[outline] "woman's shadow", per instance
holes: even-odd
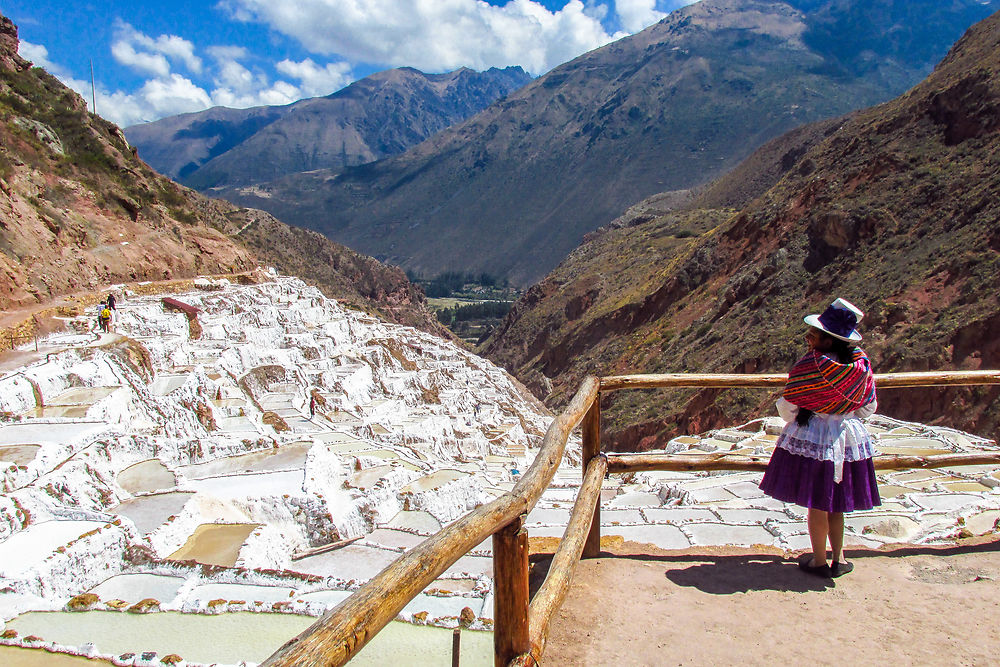
[[[665,577],[676,585],[695,588],[709,594],[726,595],[768,590],[790,592],[815,592],[834,587],[834,581],[802,572],[796,562],[776,555],[672,555],[608,553],[602,551],[601,556],[663,564],[667,566]],[[530,589],[533,595],[541,585],[551,563],[552,554],[531,554]]]
[[[756,555],[735,555],[731,556],[690,556],[691,565],[684,567],[672,567],[665,572],[666,578],[676,585],[695,588],[706,593],[720,595],[768,590],[788,592],[799,592],[822,591],[835,585],[832,580],[805,573],[799,568],[797,563],[778,556]],[[662,559],[674,563],[684,561],[686,557],[666,557]]]

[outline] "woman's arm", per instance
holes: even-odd
[[[779,416],[787,423],[794,421],[799,411],[799,407],[791,403],[782,397],[776,402],[776,406]]]
[[[854,411],[854,416],[861,419],[864,419],[876,413],[877,409],[877,399],[874,399],[869,403]]]

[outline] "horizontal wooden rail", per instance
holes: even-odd
[[[553,420],[546,432],[534,462],[511,491],[484,505],[444,528],[389,565],[352,595],[318,619],[313,625],[281,647],[262,664],[270,666],[343,665],[400,612],[404,606],[469,550],[522,514],[528,512],[547,488],[559,465],[570,433],[597,398],[599,382],[595,377],[587,377],[565,411]]]
[[[598,456],[590,460],[566,529],[550,564],[547,576],[531,601],[529,617],[530,637],[534,659],[540,664],[552,616],[560,607],[568,591],[576,565],[580,560],[590,529],[595,507],[600,499],[601,488],[608,465],[606,457]]]
[[[608,376],[600,379],[600,391],[647,388],[727,388],[750,387],[782,387],[787,381],[787,374],[677,374]],[[876,385],[880,388],[1000,384],[1000,370],[984,370],[980,371],[954,371],[887,373],[875,375]]]
[[[782,387],[788,379],[786,374],[745,375],[723,374],[616,375],[602,378],[587,377],[566,409],[550,423],[534,462],[511,491],[449,525],[392,563],[357,591],[271,655],[262,665],[343,665],[402,610],[406,604],[473,547],[509,525],[533,507],[552,480],[562,458],[570,432],[589,413],[584,431],[592,449],[599,440],[599,392],[638,388],[683,387],[695,388]],[[601,485],[605,472],[632,472],[650,470],[763,470],[768,462],[724,453],[706,455],[614,454],[585,459],[585,477],[563,539],[551,563],[548,576],[529,607],[530,652],[518,656],[509,664],[528,665],[541,660],[551,619],[565,597],[574,570],[589,537],[599,539],[599,532],[591,532],[591,524],[598,511]],[[877,374],[878,388],[1000,384],[1000,370]],[[976,454],[923,456],[884,456],[875,458],[875,469],[925,468],[1000,463],[1000,454]],[[506,619],[495,618],[497,632],[501,632]]]
[[[681,455],[661,454],[608,454],[608,473],[618,473],[652,471],[715,471],[722,470],[745,471],[764,471],[768,462],[765,458],[753,461],[744,456],[726,454],[716,455]],[[975,465],[1000,464],[1000,452],[995,453],[957,454],[946,454],[926,456],[888,455],[877,456],[873,460],[875,469],[880,470],[920,468],[934,468]]]

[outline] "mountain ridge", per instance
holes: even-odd
[[[706,189],[685,209],[658,211],[653,201],[594,234],[526,295],[480,352],[507,368],[552,405],[565,401],[583,376],[667,372],[784,372],[802,351],[803,314],[822,311],[837,295],[851,299],[865,311],[863,344],[878,371],[1000,368],[1000,347],[993,332],[1000,330],[1000,307],[995,276],[1000,275],[1000,176],[1000,16],[999,12],[971,27],[924,82],[889,102],[779,138],[750,157],[751,164],[773,164],[772,177],[751,183],[743,166]],[[653,449],[674,433],[699,432],[770,410],[769,400],[761,392],[705,390],[650,396],[641,392],[619,392],[605,400],[610,448]],[[1000,428],[1000,387],[892,390],[880,393],[880,410],[903,419],[948,424],[985,433]]]
[[[439,74],[426,74],[409,66],[377,72],[328,95],[300,100],[289,105],[237,109],[216,108],[126,128],[126,137],[138,147],[140,154],[157,170],[199,190],[209,191],[220,184],[244,186],[277,178],[289,173],[361,164],[398,153],[474,113],[532,79],[519,66],[476,72],[467,68]]]
[[[839,25],[825,13],[817,18],[796,8],[858,7],[856,2],[790,3],[755,0],[705,0],[675,11],[658,24],[560,66],[468,120],[434,136],[401,155],[362,166],[300,174],[251,189],[223,188],[217,194],[239,203],[260,207],[291,223],[313,228],[339,241],[424,275],[444,270],[484,270],[525,286],[542,276],[572,250],[585,234],[617,217],[627,207],[658,191],[693,188],[733,167],[759,145],[793,127],[888,99],[924,77],[966,26],[966,10],[988,14],[988,7],[967,0],[944,9],[931,2],[916,3],[928,13],[918,25],[898,23],[895,13],[902,1],[884,0],[872,12],[880,26],[936,43],[935,60],[922,61],[905,50],[910,40],[886,41],[869,29],[867,49],[886,64],[852,73],[852,62],[831,62],[806,46],[820,26]],[[835,65],[835,77],[824,71]]]

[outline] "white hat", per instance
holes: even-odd
[[[855,328],[865,314],[851,303],[838,297],[821,315],[810,314],[804,317],[804,322],[810,326],[823,331],[835,338],[849,342],[856,342],[861,340],[862,336]]]

